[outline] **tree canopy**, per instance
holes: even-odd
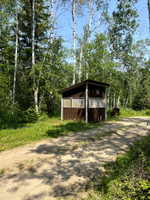
[[[41,113],[56,114],[60,109],[60,97],[57,92],[62,89],[87,78],[103,82],[109,83],[110,87],[107,92],[107,100],[108,108],[119,107],[138,109],[150,109],[150,66],[149,53],[150,41],[148,38],[144,40],[139,40],[135,39],[135,34],[138,29],[138,15],[136,7],[137,0],[117,0],[116,8],[110,13],[109,8],[110,2],[106,0],[102,1],[96,0],[84,1],[70,0],[66,1],[62,0],[57,1],[35,0],[19,0],[7,1],[0,0],[0,61],[0,120],[1,122],[12,117],[11,113],[13,98],[14,100],[14,114],[23,116],[25,112],[31,111]],[[72,48],[68,47],[64,38],[57,34],[60,28],[59,23],[62,19],[64,15],[68,15],[72,11],[73,26],[72,33],[73,38],[72,43]],[[87,14],[87,19],[83,27],[83,34],[78,34],[77,26],[78,22],[77,17],[83,18]],[[14,77],[15,66],[17,66],[16,74],[16,78]],[[15,78],[15,96],[13,96],[14,92],[14,78]],[[18,43],[16,47],[16,35],[18,38]],[[16,3],[19,6],[16,12]],[[103,25],[105,25],[105,29],[101,30]],[[16,28],[18,22],[18,31]],[[100,14],[97,20],[98,13]],[[72,5],[71,10],[69,6]]]

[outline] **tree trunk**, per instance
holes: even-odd
[[[97,34],[99,37],[100,29],[100,15],[99,13],[98,20],[98,30]]]
[[[88,34],[89,32],[88,44],[89,46],[91,39],[91,28],[93,17],[97,9],[98,5],[100,1],[101,0],[98,0],[96,4],[95,9],[93,9],[94,0],[91,0],[89,3],[89,8],[90,18],[88,26]],[[89,58],[90,54],[89,49],[88,47],[88,56],[86,64],[86,79],[90,78],[89,77]]]
[[[53,112],[53,106],[54,108],[53,103],[53,97],[54,99],[53,94],[54,93],[50,92],[49,99],[50,102],[49,107],[49,111],[48,109],[50,115],[51,114],[52,116]]]
[[[128,87],[128,92],[127,93],[125,102],[124,107],[124,109],[125,111],[128,103],[129,95],[129,89]]]
[[[119,108],[120,104],[120,96],[119,94],[117,101],[117,108]]]
[[[107,107],[109,110],[110,104],[110,86],[107,91],[108,91],[107,96]]]
[[[93,10],[93,0],[92,1],[92,2],[90,2],[89,6],[90,18],[88,26],[88,32],[89,36],[88,41],[88,46],[90,44],[91,38],[91,27],[93,15],[93,11],[92,13]],[[90,53],[89,52],[89,47],[88,49],[88,56],[86,64],[86,79],[90,78],[89,77],[89,57]]]
[[[116,95],[114,91],[114,98],[113,107],[116,107]]]
[[[35,0],[31,0],[31,4],[32,16],[32,66],[34,69],[35,61]],[[35,105],[35,109],[38,113],[38,87],[37,78],[35,76],[37,75],[34,75],[34,97]]]
[[[52,52],[53,38],[53,23],[54,25],[53,16],[53,4],[54,4],[53,0],[50,1],[51,7],[50,14],[51,18],[50,25],[50,63],[52,66]]]
[[[79,65],[79,82],[81,82],[82,68],[82,62],[83,48],[83,44],[81,44],[80,56]]]
[[[113,107],[113,101],[111,96],[111,110]]]
[[[38,103],[38,86],[36,80],[34,83],[34,93],[35,105],[35,109],[38,113],[39,110]]]
[[[76,65],[76,42],[75,29],[76,31],[75,22],[75,7],[76,9],[75,4],[76,3],[75,0],[73,0],[72,11],[73,26],[73,79],[72,84],[75,84],[75,79]]]
[[[15,99],[15,95],[16,81],[17,66],[18,56],[18,4],[17,0],[16,1],[16,38],[15,53],[15,66],[14,73],[13,88],[13,93],[12,108],[12,113],[14,116],[14,109]]]
[[[32,7],[32,65],[36,64],[35,63],[35,2],[36,1],[32,0],[32,5],[31,3]]]
[[[132,88],[130,88],[130,107],[132,107]]]

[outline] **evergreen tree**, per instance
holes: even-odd
[[[32,7],[33,3],[28,0],[24,0],[26,1],[21,1],[21,9],[19,15],[19,28],[20,32],[19,37],[20,35],[19,46],[19,64],[22,68],[22,72],[20,69],[19,71],[20,75],[24,77],[24,78],[19,80],[19,85],[23,85],[22,81],[28,85],[24,86],[26,85],[22,86],[26,88],[31,87],[33,90],[35,94],[35,82],[38,89],[39,85],[41,72],[42,71],[40,63],[44,62],[43,61],[44,53],[46,51],[48,40],[47,32],[49,28],[48,12],[48,8],[44,3],[44,1],[36,0],[35,0],[35,4],[34,19],[35,24],[33,25],[35,26],[34,31],[35,29],[34,38],[34,59],[35,61],[33,65],[33,54],[32,27],[32,18],[33,14],[32,11]],[[28,95],[25,97],[24,102],[25,103],[23,108],[22,109],[29,107],[33,105],[32,90],[28,89]],[[37,97],[36,99],[38,103],[39,96],[37,92]],[[37,107],[38,109],[38,105],[37,103]],[[22,97],[21,100],[22,102]]]

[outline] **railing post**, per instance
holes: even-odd
[[[63,97],[62,95],[61,102],[61,121],[63,121]]]
[[[87,124],[88,122],[88,83],[86,83],[86,87],[85,98],[86,100],[85,105],[85,120]]]

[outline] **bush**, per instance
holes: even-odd
[[[23,122],[35,122],[40,116],[40,114],[39,113],[34,110],[36,109],[30,108],[24,112],[25,117],[25,121]]]
[[[108,199],[118,200],[119,199],[130,200],[128,199],[139,200],[150,200],[150,131],[148,135],[144,137],[140,140],[135,142],[134,146],[131,148],[129,152],[117,158],[115,162],[108,164],[104,165],[106,170],[103,176],[99,178],[99,184],[97,187],[98,192],[103,196],[105,200]]]
[[[27,109],[29,110],[23,111],[19,109],[16,109],[16,110],[13,116],[10,111],[8,112],[9,111],[0,110],[0,124],[2,125],[6,124],[4,125],[12,125],[14,126],[18,124],[27,123],[34,122],[40,118],[40,114],[35,111],[35,110],[31,108]]]

